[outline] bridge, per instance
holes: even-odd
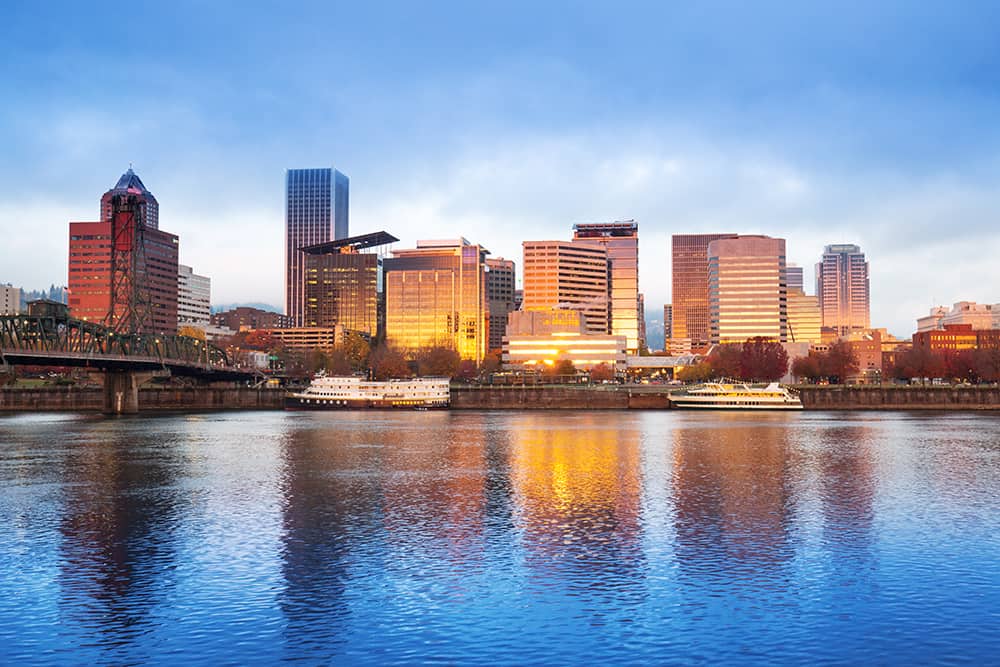
[[[138,387],[154,375],[166,372],[171,375],[192,377],[204,382],[229,381],[244,381],[259,377],[258,373],[235,367],[224,350],[202,340],[188,336],[117,332],[101,324],[74,319],[58,309],[34,309],[29,315],[0,316],[0,363],[11,365],[82,367],[103,373],[105,394],[104,412],[108,414],[138,413]]]

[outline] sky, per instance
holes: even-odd
[[[66,283],[68,221],[97,219],[99,198],[131,164],[160,203],[160,227],[180,236],[180,261],[212,279],[213,304],[252,301],[283,304],[284,173],[287,168],[333,166],[351,177],[351,234],[388,230],[410,248],[418,239],[464,237],[520,264],[522,240],[571,239],[573,223],[635,219],[640,233],[640,285],[649,314],[670,301],[670,236],[691,233],[759,233],[786,238],[788,261],[804,266],[808,287],[825,244],[857,243],[871,263],[872,323],[907,338],[931,306],[963,300],[1000,303],[1000,2],[743,2],[267,3],[226,2],[34,3],[6,0],[0,10],[0,282],[35,288]]]

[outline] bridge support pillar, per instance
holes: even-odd
[[[140,385],[152,377],[152,373],[140,373],[132,371],[106,371],[104,379],[104,399],[103,414],[110,415],[137,414],[139,410],[138,395]]]

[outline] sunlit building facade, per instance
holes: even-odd
[[[638,278],[638,224],[633,220],[606,223],[574,224],[574,243],[596,243],[606,248],[609,267],[609,334],[626,336],[628,353],[635,354],[639,350],[640,328]]]
[[[515,265],[513,261],[502,258],[486,258],[486,286],[489,315],[489,324],[488,351],[495,351],[500,350],[507,327],[508,316],[515,308]]]
[[[347,238],[349,226],[349,178],[332,167],[315,169],[290,169],[286,171],[285,244],[285,310],[296,326],[301,326],[305,317],[305,256],[300,249],[334,240]]]
[[[785,239],[749,235],[711,241],[708,246],[710,337],[712,343],[742,342],[752,337],[762,337],[779,342],[785,342],[787,334],[787,298],[785,268]]]
[[[821,344],[821,316],[818,299],[813,295],[807,295],[800,289],[793,289],[789,288],[787,294],[787,342],[806,342],[814,344]]]
[[[488,340],[485,259],[489,251],[464,239],[441,241],[419,241],[416,249],[394,251],[392,257],[384,260],[386,342],[413,354],[422,349],[440,346],[454,349],[462,358],[480,362],[486,352]]]
[[[822,326],[838,334],[845,334],[851,331],[868,329],[870,325],[870,294],[869,265],[859,246],[848,244],[826,245],[821,261],[816,266],[816,294],[820,304],[822,315]]]
[[[523,310],[546,310],[555,308],[572,309],[581,312],[585,319],[586,332],[594,334],[607,334],[609,329],[608,284],[609,267],[606,248],[600,244],[580,243],[561,241],[524,241],[523,246]]]
[[[735,238],[735,234],[701,234],[697,235],[672,235],[672,325],[670,338],[685,342],[682,347],[686,350],[702,348],[710,343],[708,246],[713,240]]]
[[[375,250],[398,240],[384,231],[365,235],[336,240],[303,248],[305,259],[304,325],[308,327],[333,327],[340,325],[351,331],[358,331],[374,337],[377,333],[378,319],[379,274],[382,258]]]

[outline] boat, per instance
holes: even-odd
[[[450,380],[446,378],[420,378],[379,381],[370,380],[357,376],[333,376],[317,375],[304,390],[286,394],[285,409],[310,410],[362,409],[418,409],[447,408],[450,403]]]
[[[803,406],[798,393],[773,381],[765,387],[755,387],[745,384],[708,383],[685,391],[669,393],[669,399],[674,407],[681,408],[739,410],[802,410]]]

